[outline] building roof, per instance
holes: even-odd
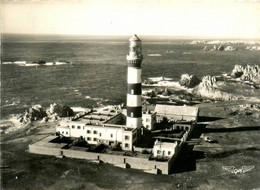
[[[157,104],[154,111],[158,114],[156,115],[179,115],[188,116],[192,116],[196,117],[198,114],[198,107],[184,106],[179,106],[167,105]]]
[[[177,143],[175,142],[164,142],[156,141],[154,147],[158,147],[162,148],[173,149],[177,146]]]

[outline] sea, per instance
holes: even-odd
[[[126,103],[127,71],[126,55],[128,54],[128,40],[130,36],[110,37],[76,36],[42,35],[17,35],[3,34],[1,48],[1,117],[5,117],[11,114],[16,114],[21,113],[32,105],[39,104],[46,107],[53,103],[65,104],[70,106],[89,107],[94,107],[102,105],[110,105]],[[144,36],[140,36],[143,42],[143,47],[142,80],[152,77],[158,77],[162,76],[171,78],[175,81],[179,80],[181,75],[185,73],[195,75],[200,78],[206,75],[221,75],[224,73],[230,73],[236,64],[243,65],[260,65],[260,51],[250,51],[245,48],[249,45],[245,43],[237,43],[231,44],[239,51],[204,51],[205,43],[191,43],[194,39],[177,39],[165,37],[156,38],[152,38]],[[20,64],[16,64],[13,62],[37,62],[41,60],[48,62],[65,62],[67,64],[43,66],[24,66]],[[213,49],[213,44],[208,45],[208,47]]]

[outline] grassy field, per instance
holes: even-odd
[[[105,163],[97,164],[88,162],[87,160],[64,158],[63,159],[50,156],[39,155],[28,153],[28,145],[42,138],[55,131],[55,123],[42,123],[36,122],[25,128],[19,129],[11,133],[1,135],[1,185],[2,189],[51,189],[55,190],[62,189],[233,189],[260,189],[260,158],[260,142],[259,138],[260,122],[259,110],[252,106],[257,102],[235,101],[200,104],[200,118],[198,128],[202,138],[206,136],[218,143],[209,143],[202,140],[200,145],[196,145],[190,155],[179,163],[181,169],[170,175],[159,175],[147,174],[137,170],[131,169],[121,169]],[[250,165],[256,166],[252,170],[246,173],[236,175],[222,169],[222,166],[234,166],[238,168]]]

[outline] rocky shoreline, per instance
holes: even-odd
[[[181,75],[180,80],[177,82],[166,80],[162,76],[161,79],[162,80],[152,81],[148,79],[144,81],[144,87],[148,86],[154,88],[151,90],[143,93],[143,97],[147,99],[158,99],[165,98],[165,102],[168,98],[169,103],[178,103],[182,102],[186,104],[201,103],[201,102],[214,101],[242,100],[252,98],[256,98],[259,96],[253,97],[248,96],[241,93],[233,93],[229,88],[235,87],[242,92],[244,91],[245,84],[248,92],[253,91],[249,89],[258,89],[260,85],[260,69],[258,65],[252,66],[248,65],[244,67],[240,65],[235,65],[234,69],[228,74],[223,74],[223,76],[211,76],[209,75],[205,76],[201,79],[193,75],[185,74]]]
[[[30,125],[33,121],[48,122],[52,122],[56,121],[61,120],[62,117],[69,117],[74,115],[73,111],[69,106],[56,104],[57,103],[52,103],[49,107],[45,109],[40,105],[34,105],[23,112],[25,113],[15,115],[11,114],[7,119],[2,120],[2,122],[0,126],[0,132],[3,133],[8,133],[16,130],[22,128],[24,128]]]

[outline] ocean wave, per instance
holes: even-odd
[[[89,99],[100,103],[101,102],[107,102],[111,100],[107,99],[99,98],[94,98],[90,96],[85,96],[85,99]]]
[[[89,96],[85,96],[85,99],[93,99]]]
[[[2,64],[12,64],[20,66],[24,66],[28,67],[33,66],[50,66],[61,65],[65,65],[71,62],[63,61],[50,62],[42,63],[33,62],[21,61],[16,61],[12,62],[8,61],[6,62],[2,62]]]
[[[169,50],[167,50],[166,53],[175,53],[175,51]]]
[[[45,65],[47,66],[51,66],[55,64],[52,62],[46,62]]]
[[[67,64],[67,62],[55,62],[55,65],[63,65]]]
[[[13,64],[13,62],[2,62],[2,64]]]
[[[12,63],[16,64],[26,64],[28,62],[26,61],[16,61]]]
[[[191,92],[192,90],[192,88],[187,88],[183,86],[180,85],[178,81],[159,81],[159,82],[152,84],[144,84],[143,82],[142,86],[147,87],[169,87],[173,88],[177,90],[182,90],[187,92]]]
[[[147,56],[162,56],[162,54],[147,54]]]
[[[153,82],[166,81],[172,81],[173,79],[174,78],[169,78],[161,76],[162,77],[150,77],[147,79]]]
[[[28,67],[33,66],[39,66],[39,64],[35,63],[27,63],[23,65],[18,65],[20,66],[24,66]]]
[[[3,105],[2,107],[5,107],[16,106],[20,104],[20,100],[16,100],[16,101],[11,102],[13,103]],[[10,102],[8,100],[7,99],[6,103]]]

